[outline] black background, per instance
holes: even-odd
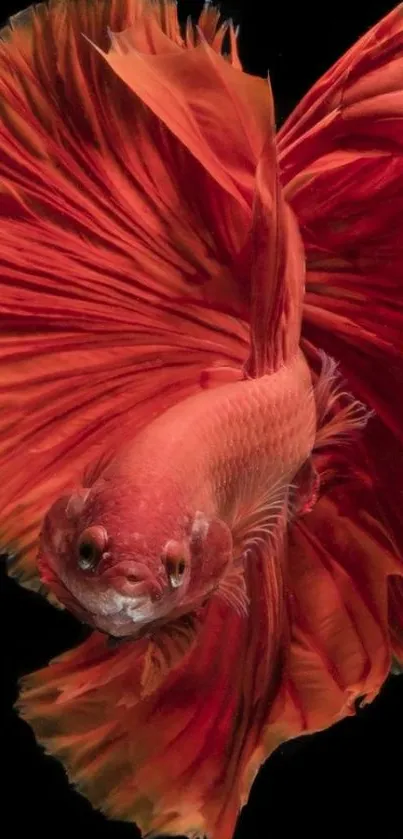
[[[388,839],[403,837],[402,805],[403,783],[403,679],[392,676],[373,705],[323,733],[299,739],[280,748],[260,772],[238,826],[236,839],[264,837],[344,837],[378,836]],[[3,570],[1,577],[2,654],[3,700],[0,790],[0,830],[3,837],[19,836],[28,829],[43,837],[76,834],[113,839],[136,838],[138,833],[129,825],[108,821],[69,787],[62,767],[38,748],[29,727],[18,719],[11,708],[17,693],[17,679],[24,673],[43,666],[52,657],[73,645],[83,636],[83,631],[69,615],[56,612],[39,597],[23,590],[6,578]],[[221,11],[241,25],[241,56],[246,70],[261,75],[271,74],[279,124],[310,86],[365,30],[393,8],[392,0],[340,0],[336,3],[307,0],[303,3],[280,0],[266,4],[265,0],[221,2]],[[0,5],[0,20],[25,6],[20,1]],[[179,3],[180,14],[197,13],[202,4],[195,1]]]

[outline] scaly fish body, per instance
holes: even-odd
[[[216,389],[204,391],[173,407],[148,425],[129,446],[125,446],[103,474],[103,479],[122,486],[122,496],[134,482],[140,488],[135,517],[140,513],[145,528],[156,526],[166,537],[178,535],[169,530],[172,525],[165,513],[177,498],[177,515],[188,515],[201,508],[208,514],[232,519],[239,503],[240,479],[245,485],[244,491],[250,504],[264,493],[269,494],[272,483],[293,475],[311,452],[316,434],[316,411],[310,370],[302,353],[298,353],[292,364],[281,368],[277,373],[229,384]]]
[[[91,486],[86,487],[75,502],[71,498],[57,503],[47,516],[41,550],[41,565],[44,581],[49,579],[49,569],[58,575],[78,603],[80,615],[86,615],[88,622],[113,635],[135,635],[144,628],[192,610],[218,588],[222,577],[232,573],[234,556],[239,562],[248,539],[248,519],[256,530],[255,511],[261,526],[272,530],[283,521],[281,514],[292,478],[311,453],[316,433],[316,410],[310,370],[302,353],[298,353],[289,365],[257,379],[247,379],[202,392],[163,413],[116,453]],[[77,545],[83,533],[93,533],[101,527],[108,538],[104,556],[92,568],[80,567]],[[169,576],[164,559],[167,545],[176,545],[183,562],[189,566],[181,584],[169,591]],[[197,535],[204,541],[213,524],[215,528],[214,557],[207,557],[205,544],[200,558],[194,544]],[[218,544],[217,527],[226,539]],[[235,545],[234,529],[243,533]],[[270,504],[278,498],[275,511]]]

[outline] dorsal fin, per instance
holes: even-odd
[[[250,233],[244,247],[243,260],[244,271],[249,273],[251,301],[250,331],[251,343],[251,354],[245,369],[249,376],[258,376],[278,370],[280,366],[287,363],[297,352],[300,340],[305,276],[305,260],[302,242],[294,215],[285,200],[280,182],[276,146],[274,132],[267,140],[258,164],[256,173],[253,218]]]

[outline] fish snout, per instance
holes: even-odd
[[[139,561],[126,560],[115,565],[105,570],[103,574],[103,580],[119,594],[130,597],[134,599],[144,600],[148,599],[155,600],[159,599],[162,595],[164,588],[163,582],[146,564]]]

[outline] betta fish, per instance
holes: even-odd
[[[315,85],[277,133],[270,82],[245,72],[238,56],[237,30],[207,3],[197,23],[180,24],[173,0],[51,0],[13,17],[0,35],[0,279],[1,289],[0,540],[12,576],[92,628],[86,641],[22,680],[18,709],[46,750],[61,760],[72,783],[109,817],[136,822],[144,833],[230,838],[259,766],[285,739],[331,726],[377,695],[395,661],[403,661],[403,417],[400,394],[403,377],[403,154],[403,10],[400,6],[368,33]]]

